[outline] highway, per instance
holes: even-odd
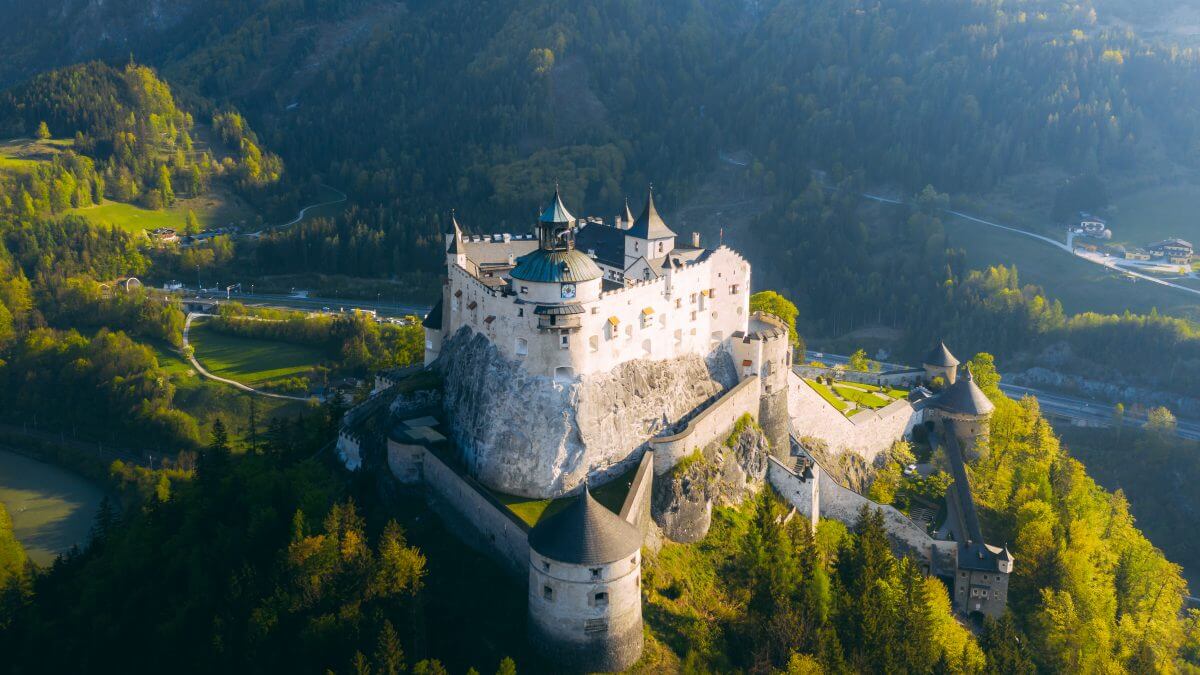
[[[1092,426],[1111,426],[1114,422],[1112,404],[1001,382],[1000,389],[1011,398],[1018,399],[1026,395],[1036,397],[1043,412],[1049,416],[1057,417]],[[1200,440],[1200,421],[1178,418],[1176,428],[1181,437],[1193,440]],[[805,352],[806,361],[817,361],[828,364],[846,364],[849,360],[849,356],[810,351]],[[1139,427],[1144,425],[1145,417],[1128,415],[1124,419],[1124,426]],[[912,367],[900,364],[880,362],[885,369],[906,369]]]
[[[330,298],[315,296],[302,296],[287,294],[249,293],[234,291],[227,294],[224,290],[214,289],[206,289],[199,293],[192,289],[185,288],[178,291],[184,299],[199,297],[209,299],[236,301],[245,305],[309,311],[320,311],[328,307],[332,311],[359,309],[375,311],[380,317],[399,317],[414,315],[422,318],[431,310],[429,306],[402,303],[383,300],[374,301],[358,299]]]

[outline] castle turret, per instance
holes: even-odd
[[[976,448],[978,441],[988,435],[990,416],[995,407],[975,382],[969,364],[963,378],[957,381],[942,392],[935,400],[933,406],[943,423],[944,433],[953,434],[968,456]]]
[[[955,384],[959,362],[941,340],[922,360],[922,365],[930,381],[939,376],[944,380],[947,386]]]
[[[597,502],[585,485],[582,493],[563,510],[542,520],[529,534],[530,556],[528,602],[530,642],[563,670],[582,672],[626,670],[639,658],[643,644],[640,583],[641,535],[636,528]]]
[[[734,332],[730,337],[730,351],[741,380],[753,375],[760,377],[761,397],[758,421],[771,444],[773,454],[782,459],[790,457],[789,420],[787,403],[788,374],[791,367],[791,354],[788,328],[784,322],[773,315],[757,312],[750,317],[746,330]]]
[[[628,229],[625,244],[625,263],[626,269],[641,257],[650,260],[663,257],[674,249],[674,242],[676,235],[665,223],[657,211],[652,190],[650,190],[643,211]]]
[[[465,267],[467,259],[462,230],[452,210],[451,215],[451,230],[447,234],[447,245],[446,252],[448,264]]]

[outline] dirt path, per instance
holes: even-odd
[[[182,335],[186,357],[199,374],[207,378],[230,385],[247,392],[267,397],[287,400],[302,401],[308,401],[312,397],[302,397],[273,393],[253,388],[245,384],[229,379],[218,376],[206,370],[195,357],[194,350],[186,350],[190,346],[189,333],[193,320],[198,317],[210,317],[215,315],[203,313],[188,313]]]

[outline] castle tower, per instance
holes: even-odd
[[[788,374],[791,367],[791,356],[788,327],[784,322],[773,315],[757,312],[750,316],[746,331],[736,331],[730,337],[729,346],[740,380],[753,375],[759,378],[761,390],[758,422],[772,446],[772,453],[784,461],[790,456],[789,419],[787,404]]]
[[[463,242],[463,232],[452,210],[451,215],[451,230],[447,235],[448,244],[446,249],[447,263],[450,265],[466,266],[466,251]]]
[[[581,495],[560,512],[542,520],[529,533],[530,556],[528,601],[529,639],[534,646],[564,669],[577,672],[624,671],[639,658],[643,645],[640,584],[641,534],[636,528],[597,502],[585,485]]]
[[[566,208],[557,187],[553,200],[540,216],[538,224],[538,248],[516,259],[515,266],[510,273],[510,287],[520,303],[532,303],[539,333],[555,335],[554,345],[538,356],[539,362],[546,363],[554,377],[566,380],[574,379],[578,364],[574,361],[585,353],[579,335],[585,310],[582,304],[596,301],[600,297],[603,273],[591,257],[575,249],[573,227],[575,218]]]
[[[674,249],[674,242],[676,235],[665,223],[657,211],[652,190],[648,194],[646,203],[642,212],[629,228],[625,242],[625,265],[627,269],[640,258],[651,260],[663,257]]]
[[[937,415],[942,420],[943,432],[954,435],[963,449],[964,454],[970,455],[975,448],[979,439],[988,436],[990,416],[994,410],[994,405],[976,384],[968,364],[963,378],[947,388],[935,399],[933,405]]]
[[[928,379],[932,381],[935,377],[942,377],[947,386],[953,385],[956,380],[958,361],[942,341],[938,342],[922,360],[922,364]]]

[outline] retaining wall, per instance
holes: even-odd
[[[829,377],[836,379],[880,386],[890,385],[911,387],[922,383],[926,377],[926,372],[922,369],[910,369],[879,372],[866,372],[847,369],[843,370],[829,367],[820,367],[799,363],[794,366],[794,370],[804,378]]]
[[[523,583],[528,582],[529,554],[528,535],[529,527],[473,480],[460,474],[435,454],[425,449],[422,464],[423,477],[434,508],[462,538],[479,550],[495,558]],[[464,523],[469,529],[457,526]]]
[[[682,431],[673,435],[649,439],[649,445],[654,454],[654,473],[661,476],[697,448],[703,448],[715,441],[722,440],[729,434],[737,420],[745,414],[750,414],[757,420],[760,408],[761,385],[758,375],[752,375],[745,378],[690,421]]]
[[[860,454],[868,463],[872,463],[877,455],[911,432],[913,426],[921,421],[921,414],[907,401],[899,400],[875,411],[865,410],[848,418],[827,402],[793,371],[789,376],[788,409],[794,436],[815,438],[825,442],[833,452],[851,451]]]
[[[768,480],[776,491],[805,516],[812,517],[813,501],[817,502],[820,517],[839,521],[851,528],[856,525],[863,507],[882,511],[886,530],[893,548],[898,554],[911,556],[925,564],[927,571],[938,567],[934,558],[935,541],[923,528],[892,506],[879,504],[838,483],[816,463],[813,467],[814,479],[805,480],[772,456],[768,465]],[[817,490],[818,500],[813,498],[813,489]]]

